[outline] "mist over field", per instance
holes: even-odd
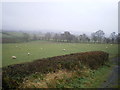
[[[78,2],[77,1],[69,2],[41,2],[35,3],[37,2],[3,2],[2,5],[2,30],[6,30],[25,31],[32,31],[51,32],[59,33],[61,32],[68,31],[74,34],[81,34],[85,33],[90,35],[91,33],[96,31],[99,30],[103,30],[106,34],[108,37],[110,34],[110,33],[114,32],[118,33],[118,4],[117,0],[109,0],[108,2],[106,1],[93,1],[93,2],[85,0],[85,1],[82,0]]]
[[[96,1],[91,2],[86,0],[84,1],[80,0],[82,1],[77,2],[79,1],[66,2],[68,1],[62,2],[37,2],[39,3],[33,2],[3,2],[2,5],[2,21],[3,39],[3,43],[6,42],[11,42],[11,40],[13,40],[12,42],[18,42],[25,41],[25,37],[27,40],[26,41],[37,39],[35,40],[48,40],[78,42],[106,42],[108,43],[113,42],[117,42],[118,38],[119,38],[118,27],[118,1],[116,0],[115,1],[111,0],[107,2],[102,0]],[[114,41],[109,41],[112,39]],[[10,38],[14,38],[14,41],[13,39]]]

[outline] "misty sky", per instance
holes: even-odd
[[[84,0],[80,0],[79,2],[37,2],[39,3],[33,2],[6,2],[2,3],[2,29],[5,30],[35,30],[50,32],[58,32],[69,31],[72,33],[78,34],[95,32],[95,31],[99,30],[103,30],[106,34],[110,34],[112,32],[118,32],[118,4],[117,0],[97,0],[100,2],[98,2],[94,0],[88,0],[84,2]]]

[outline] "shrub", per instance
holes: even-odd
[[[82,68],[82,65],[86,65],[88,67],[92,69],[96,69],[102,65],[107,61],[108,61],[108,53],[101,51],[92,51],[92,52],[76,53],[67,55],[57,56],[49,58],[45,58],[33,61],[34,62],[30,62],[21,64],[10,65],[6,67],[3,67],[3,88],[17,88],[22,82],[25,77],[35,73],[38,72],[42,74],[45,74],[49,72],[54,72],[59,69],[75,70],[77,65],[77,68]]]

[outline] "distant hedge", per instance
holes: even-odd
[[[2,43],[18,43],[23,42],[27,42],[24,38],[20,37],[8,37],[6,38],[2,37]]]
[[[82,65],[84,65],[92,69],[96,69],[102,65],[107,61],[108,61],[108,58],[109,54],[105,52],[101,51],[90,51],[92,52],[76,53],[75,53],[67,55],[57,56],[49,58],[45,58],[33,61],[34,62],[31,62],[20,64],[11,65],[6,67],[3,67],[3,75],[2,79],[3,77],[2,83],[4,84],[2,84],[4,89],[9,88],[17,88],[22,82],[25,77],[35,73],[38,72],[42,74],[45,73],[43,74],[50,72],[54,72],[59,69],[75,70],[77,66],[77,69],[80,69]]]

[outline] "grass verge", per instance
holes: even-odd
[[[60,70],[56,72],[45,74],[44,75],[42,74],[37,73],[30,76],[26,78],[25,79],[23,83],[20,87],[25,88],[99,88],[102,83],[105,82],[106,78],[108,77],[109,73],[111,70],[113,66],[109,63],[107,63],[107,65],[102,66],[96,70],[92,70],[86,67],[85,67],[81,70],[74,71]]]

